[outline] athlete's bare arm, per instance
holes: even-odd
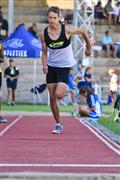
[[[86,48],[85,53],[87,56],[91,55],[91,45],[88,32],[81,28],[78,28],[68,25],[65,26],[66,33],[69,37],[76,34],[77,35],[83,34],[82,35],[86,43]]]
[[[45,42],[44,35],[44,34],[42,31],[40,34],[40,37],[42,45],[42,59],[43,71],[46,75],[48,71],[47,60],[48,62],[47,51],[47,46]]]

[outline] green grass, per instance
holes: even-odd
[[[110,117],[106,117],[102,118],[99,119],[99,123],[105,127],[109,129],[113,132],[118,135],[120,135],[120,123],[116,122],[113,121],[114,117],[112,114]]]
[[[5,111],[13,111],[11,112],[15,111],[19,111],[32,112],[51,112],[50,106],[46,105],[36,104],[38,105],[34,104],[36,105],[32,104],[17,104],[13,107],[14,106],[8,106],[7,104],[3,104],[2,106],[2,110]],[[72,105],[69,105],[65,106],[60,106],[60,111],[63,112],[71,112],[73,111],[73,107]]]
[[[111,105],[103,105],[103,114],[108,115],[110,116],[108,117],[106,117],[106,116],[99,119],[99,123],[105,127],[106,127],[112,131],[116,134],[120,135],[120,123],[115,122],[113,121],[114,117],[113,113],[114,111],[113,106]],[[7,104],[3,104],[2,107],[2,109],[5,113],[5,111],[9,111],[13,112],[17,111],[34,112],[51,112],[50,106],[46,105],[42,105],[38,104],[37,105],[31,104],[17,104],[13,107],[11,106],[7,106]],[[72,105],[69,105],[65,106],[60,106],[60,112],[66,112],[71,113],[73,111],[73,107]]]

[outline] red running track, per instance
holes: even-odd
[[[0,163],[1,172],[23,172],[27,171],[34,172],[32,171],[47,172],[57,172],[80,173],[120,173],[120,156],[106,145],[97,137],[82,123],[70,116],[63,116],[62,119],[64,126],[64,130],[62,134],[56,135],[51,133],[53,129],[54,125],[53,116],[21,116],[17,117],[13,116],[5,117],[9,120],[7,124],[0,124],[0,134],[1,156]]]

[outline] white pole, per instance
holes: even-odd
[[[74,0],[74,5],[73,18],[73,23],[74,27],[77,27],[78,25],[78,18],[77,14],[78,14],[77,8],[78,4],[78,0]],[[77,41],[75,35],[73,38],[73,48],[74,54],[76,52],[77,46]]]
[[[77,18],[78,10],[77,12],[78,4],[78,0],[74,0],[74,5],[73,18],[73,24],[76,28],[78,25],[78,16]]]
[[[14,0],[8,0],[8,22],[9,26],[8,33],[9,35],[13,32],[14,28]]]
[[[35,88],[36,82],[36,71],[37,73],[36,68],[37,68],[36,65],[36,58],[34,58],[34,75],[33,79],[34,77],[33,82],[33,88]],[[35,92],[33,92],[33,104],[35,104]]]

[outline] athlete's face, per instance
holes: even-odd
[[[49,24],[53,26],[59,23],[60,18],[58,14],[51,11],[52,12],[49,12],[48,16],[48,20]]]

